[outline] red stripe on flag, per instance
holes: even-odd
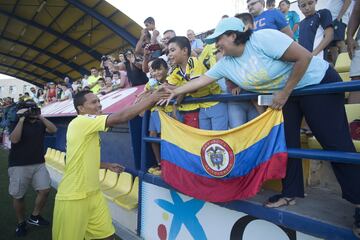
[[[227,201],[246,199],[255,196],[259,191],[263,183],[267,180],[284,178],[286,173],[286,166],[288,154],[286,153],[276,153],[269,160],[261,164],[255,168],[245,176],[228,179],[224,179],[208,178],[192,173],[165,160],[161,160],[162,172],[162,176],[165,182],[181,192],[192,197],[206,201],[215,202],[229,202]]]

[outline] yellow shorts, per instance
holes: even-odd
[[[106,200],[100,191],[98,191],[84,199],[76,200],[55,200],[54,214],[53,218],[52,239],[55,240],[70,240],[97,239],[101,239],[106,238],[114,234],[115,230],[112,224],[112,220]]]

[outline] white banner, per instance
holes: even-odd
[[[318,238],[285,228],[264,220],[258,219],[244,213],[221,207],[217,205],[192,198],[171,190],[154,185],[146,182],[142,182],[141,221],[141,237],[147,240],[185,240],[192,239],[201,240],[205,239],[214,240],[227,240],[225,239],[235,240],[320,240]]]

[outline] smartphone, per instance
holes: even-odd
[[[273,96],[272,94],[270,95],[259,95],[258,98],[258,105],[261,106],[268,106],[272,105],[273,100]]]

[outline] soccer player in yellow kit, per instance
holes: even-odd
[[[102,115],[100,101],[98,97],[90,91],[82,91],[75,95],[74,100],[74,105],[77,112],[78,116],[70,122],[67,132],[67,142],[66,165],[64,175],[58,189],[55,201],[52,235],[52,240],[72,240],[95,239],[114,239],[114,234],[115,230],[112,224],[112,219],[105,199],[100,190],[99,177],[99,168],[105,168],[120,173],[123,169],[119,164],[100,163],[100,143],[99,132],[104,131],[108,128],[127,121],[137,116],[138,114],[154,105],[163,95],[159,92],[155,92],[148,96],[142,101],[118,112],[108,115]]]

